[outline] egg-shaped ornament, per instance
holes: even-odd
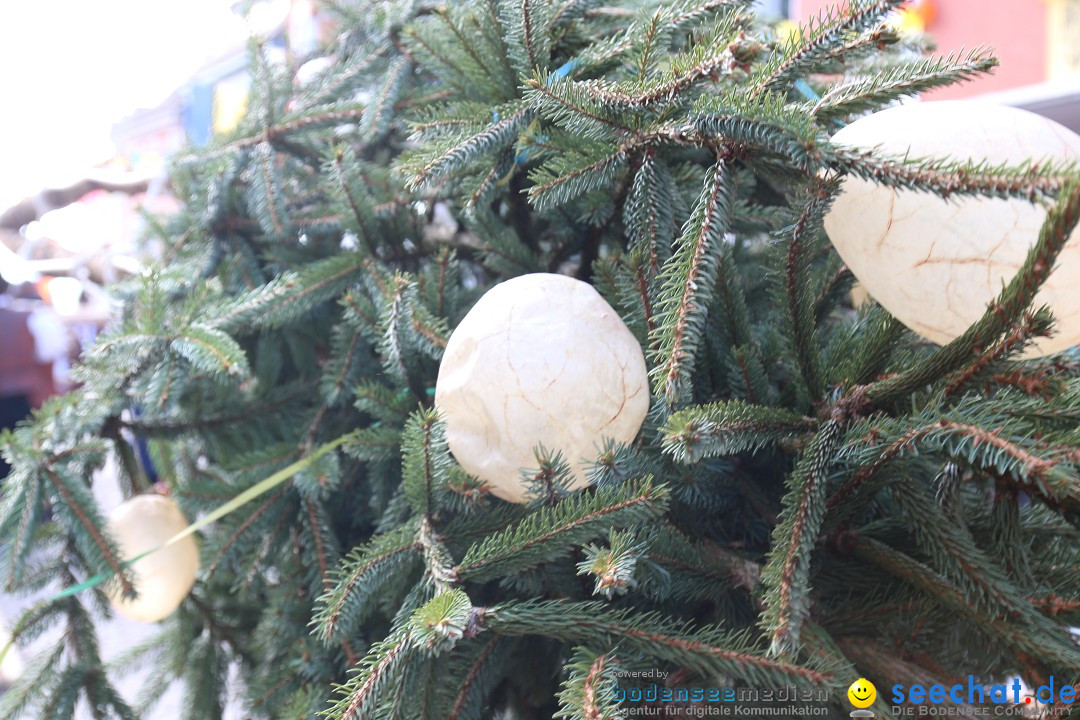
[[[157,550],[135,561],[129,569],[138,597],[126,600],[119,583],[111,583],[106,591],[113,606],[120,615],[141,622],[157,622],[174,612],[193,587],[199,565],[199,554],[194,537],[190,535],[170,545]],[[125,561],[159,547],[190,525],[174,499],[156,494],[145,494],[133,497],[115,508],[108,518],[107,529]]]
[[[958,195],[945,199],[928,192],[892,188],[849,175],[824,222],[828,237],[856,278],[874,299],[909,328],[932,342],[946,345],[983,316],[986,309],[1021,267],[1031,247],[1036,243],[1046,212],[1044,207],[1019,198],[1002,199]],[[876,149],[881,156],[942,159],[1022,166],[1037,162],[1065,163],[1080,160],[1080,136],[1055,122],[1021,109],[967,101],[940,101],[895,106],[857,120],[834,134],[832,143],[862,150]],[[1057,320],[1054,336],[1033,342],[1025,356],[1038,357],[1065,350],[1080,343],[1080,233],[1074,233],[1059,255],[1056,267],[1034,301],[1034,306],[1049,305]]]
[[[586,470],[597,458],[607,439],[628,443],[635,438],[649,409],[650,389],[642,347],[620,317],[590,284],[562,275],[539,273],[521,276],[496,285],[483,295],[452,333],[440,365],[434,403],[444,419],[450,452],[465,470],[486,482],[493,495],[511,502],[526,502],[529,488],[522,478],[522,470],[537,467],[534,447],[561,452],[572,470],[571,490],[587,486]]]

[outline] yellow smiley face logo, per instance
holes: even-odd
[[[872,683],[864,678],[860,678],[851,685],[848,690],[848,696],[849,700],[854,707],[862,709],[866,708],[873,704],[876,698],[876,688]]]

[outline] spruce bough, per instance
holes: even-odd
[[[901,97],[991,71],[996,61],[983,50],[928,60],[886,24],[898,0],[856,1],[781,41],[738,0],[597,3],[589,0],[456,0],[446,3],[332,3],[341,25],[329,68],[304,81],[253,46],[250,112],[234,132],[175,160],[170,176],[183,210],[151,225],[162,258],[116,290],[124,305],[116,324],[81,361],[78,391],[50,403],[2,442],[13,472],[3,485],[0,518],[5,586],[46,595],[14,628],[24,643],[57,626],[64,631],[0,702],[0,717],[70,718],[81,701],[98,717],[137,718],[171,681],[183,681],[185,718],[220,718],[225,696],[240,694],[251,718],[604,718],[622,714],[614,689],[622,670],[665,670],[685,684],[832,689],[832,713],[842,717],[851,681],[944,683],[971,674],[986,682],[1016,673],[1032,684],[1078,677],[1080,650],[1067,629],[1079,624],[1080,364],[1074,354],[1024,361],[1017,356],[1031,338],[1052,331],[1053,318],[1031,302],[1077,222],[1080,200],[1075,169],[1035,165],[1013,168],[883,156],[831,146],[828,135],[849,119]],[[537,465],[523,474],[536,499],[524,507],[499,502],[455,464],[431,401],[438,362],[452,328],[493,282],[531,271],[565,271],[592,282],[627,321],[650,361],[653,408],[637,443],[599,448],[588,491],[565,493],[563,459],[538,448]],[[851,312],[843,298],[852,281],[820,227],[845,174],[927,193],[1015,198],[1046,205],[1049,215],[1026,263],[978,323],[948,347],[928,348],[877,306]],[[206,514],[285,467],[302,470],[201,530],[202,573],[194,591],[156,637],[106,666],[98,650],[92,618],[106,611],[101,589],[55,594],[101,572],[131,582],[88,485],[111,452],[126,494],[147,490],[146,470],[127,443],[145,438],[156,470],[190,518]],[[155,667],[145,691],[119,693],[125,666]],[[310,457],[341,437],[340,449]]]

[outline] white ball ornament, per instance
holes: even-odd
[[[650,397],[646,363],[639,343],[614,310],[591,285],[566,276],[540,273],[521,276],[499,284],[484,294],[451,335],[440,365],[434,402],[445,420],[449,449],[464,469],[487,483],[493,494],[510,502],[525,503],[528,488],[521,480],[521,470],[536,467],[535,446],[562,453],[573,471],[571,490],[587,486],[586,469],[597,457],[606,439],[630,443],[635,437],[647,414]]]
[[[825,219],[825,230],[843,260],[872,297],[905,325],[928,340],[944,345],[957,337],[982,316],[987,306],[1019,269],[1037,238],[1047,211],[1025,200],[954,196],[946,200],[928,193],[886,187],[851,175],[843,180],[842,190]],[[877,148],[885,155],[1022,165],[1049,160],[1060,163],[1080,160],[1080,136],[1055,122],[1020,109],[966,101],[946,101],[899,105],[857,120],[833,135],[834,144],[867,150]],[[1059,255],[1056,268],[1035,299],[1034,306],[1049,305],[1057,320],[1054,337],[1038,339],[1027,351],[1027,357],[1045,356],[1080,344],[1080,240],[1075,232]]]
[[[107,591],[111,603],[118,613],[130,619],[142,622],[156,622],[173,613],[193,587],[199,565],[199,554],[194,538],[189,536],[134,562],[130,570],[138,596],[134,599],[124,599],[119,583],[112,584]],[[127,560],[158,547],[188,526],[187,520],[174,500],[161,495],[147,494],[134,497],[119,505],[109,516],[107,529],[118,544],[122,557]]]

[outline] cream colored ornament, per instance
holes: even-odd
[[[640,345],[618,315],[591,285],[560,274],[528,274],[496,285],[477,302],[450,337],[441,363],[434,402],[445,420],[450,451],[465,470],[485,481],[496,496],[512,502],[526,502],[527,487],[521,480],[521,469],[536,468],[535,445],[561,452],[573,470],[572,490],[587,486],[586,469],[597,457],[606,438],[628,443],[634,439],[648,411],[650,396],[646,365]]]
[[[193,587],[199,564],[199,554],[193,536],[188,536],[179,541],[137,560],[130,568],[138,597],[132,600],[124,599],[118,582],[111,584],[107,592],[111,603],[119,614],[139,622],[156,622],[173,613]],[[159,546],[187,527],[189,523],[173,499],[160,495],[148,494],[134,497],[118,506],[109,516],[107,529],[118,544],[122,557],[128,560]]]
[[[866,289],[861,283],[855,281],[849,292],[849,298],[854,309],[860,309],[867,301],[871,299],[869,294]]]
[[[825,219],[825,229],[837,251],[867,292],[905,325],[928,340],[944,345],[957,337],[982,316],[986,308],[1022,265],[1031,246],[1036,243],[1046,209],[1021,199],[997,199],[956,196],[946,200],[924,192],[897,190],[851,176],[844,179],[842,191]],[[883,155],[964,160],[1020,165],[1048,160],[1062,162],[1080,160],[1080,137],[1057,123],[1024,110],[967,101],[913,103],[887,109],[851,123],[832,137],[835,144],[862,149],[878,148]],[[1075,232],[1058,257],[1058,265],[1035,299],[1034,306],[1050,305],[1057,320],[1055,336],[1040,339],[1027,351],[1027,357],[1038,357],[1080,345],[1080,240]]]

